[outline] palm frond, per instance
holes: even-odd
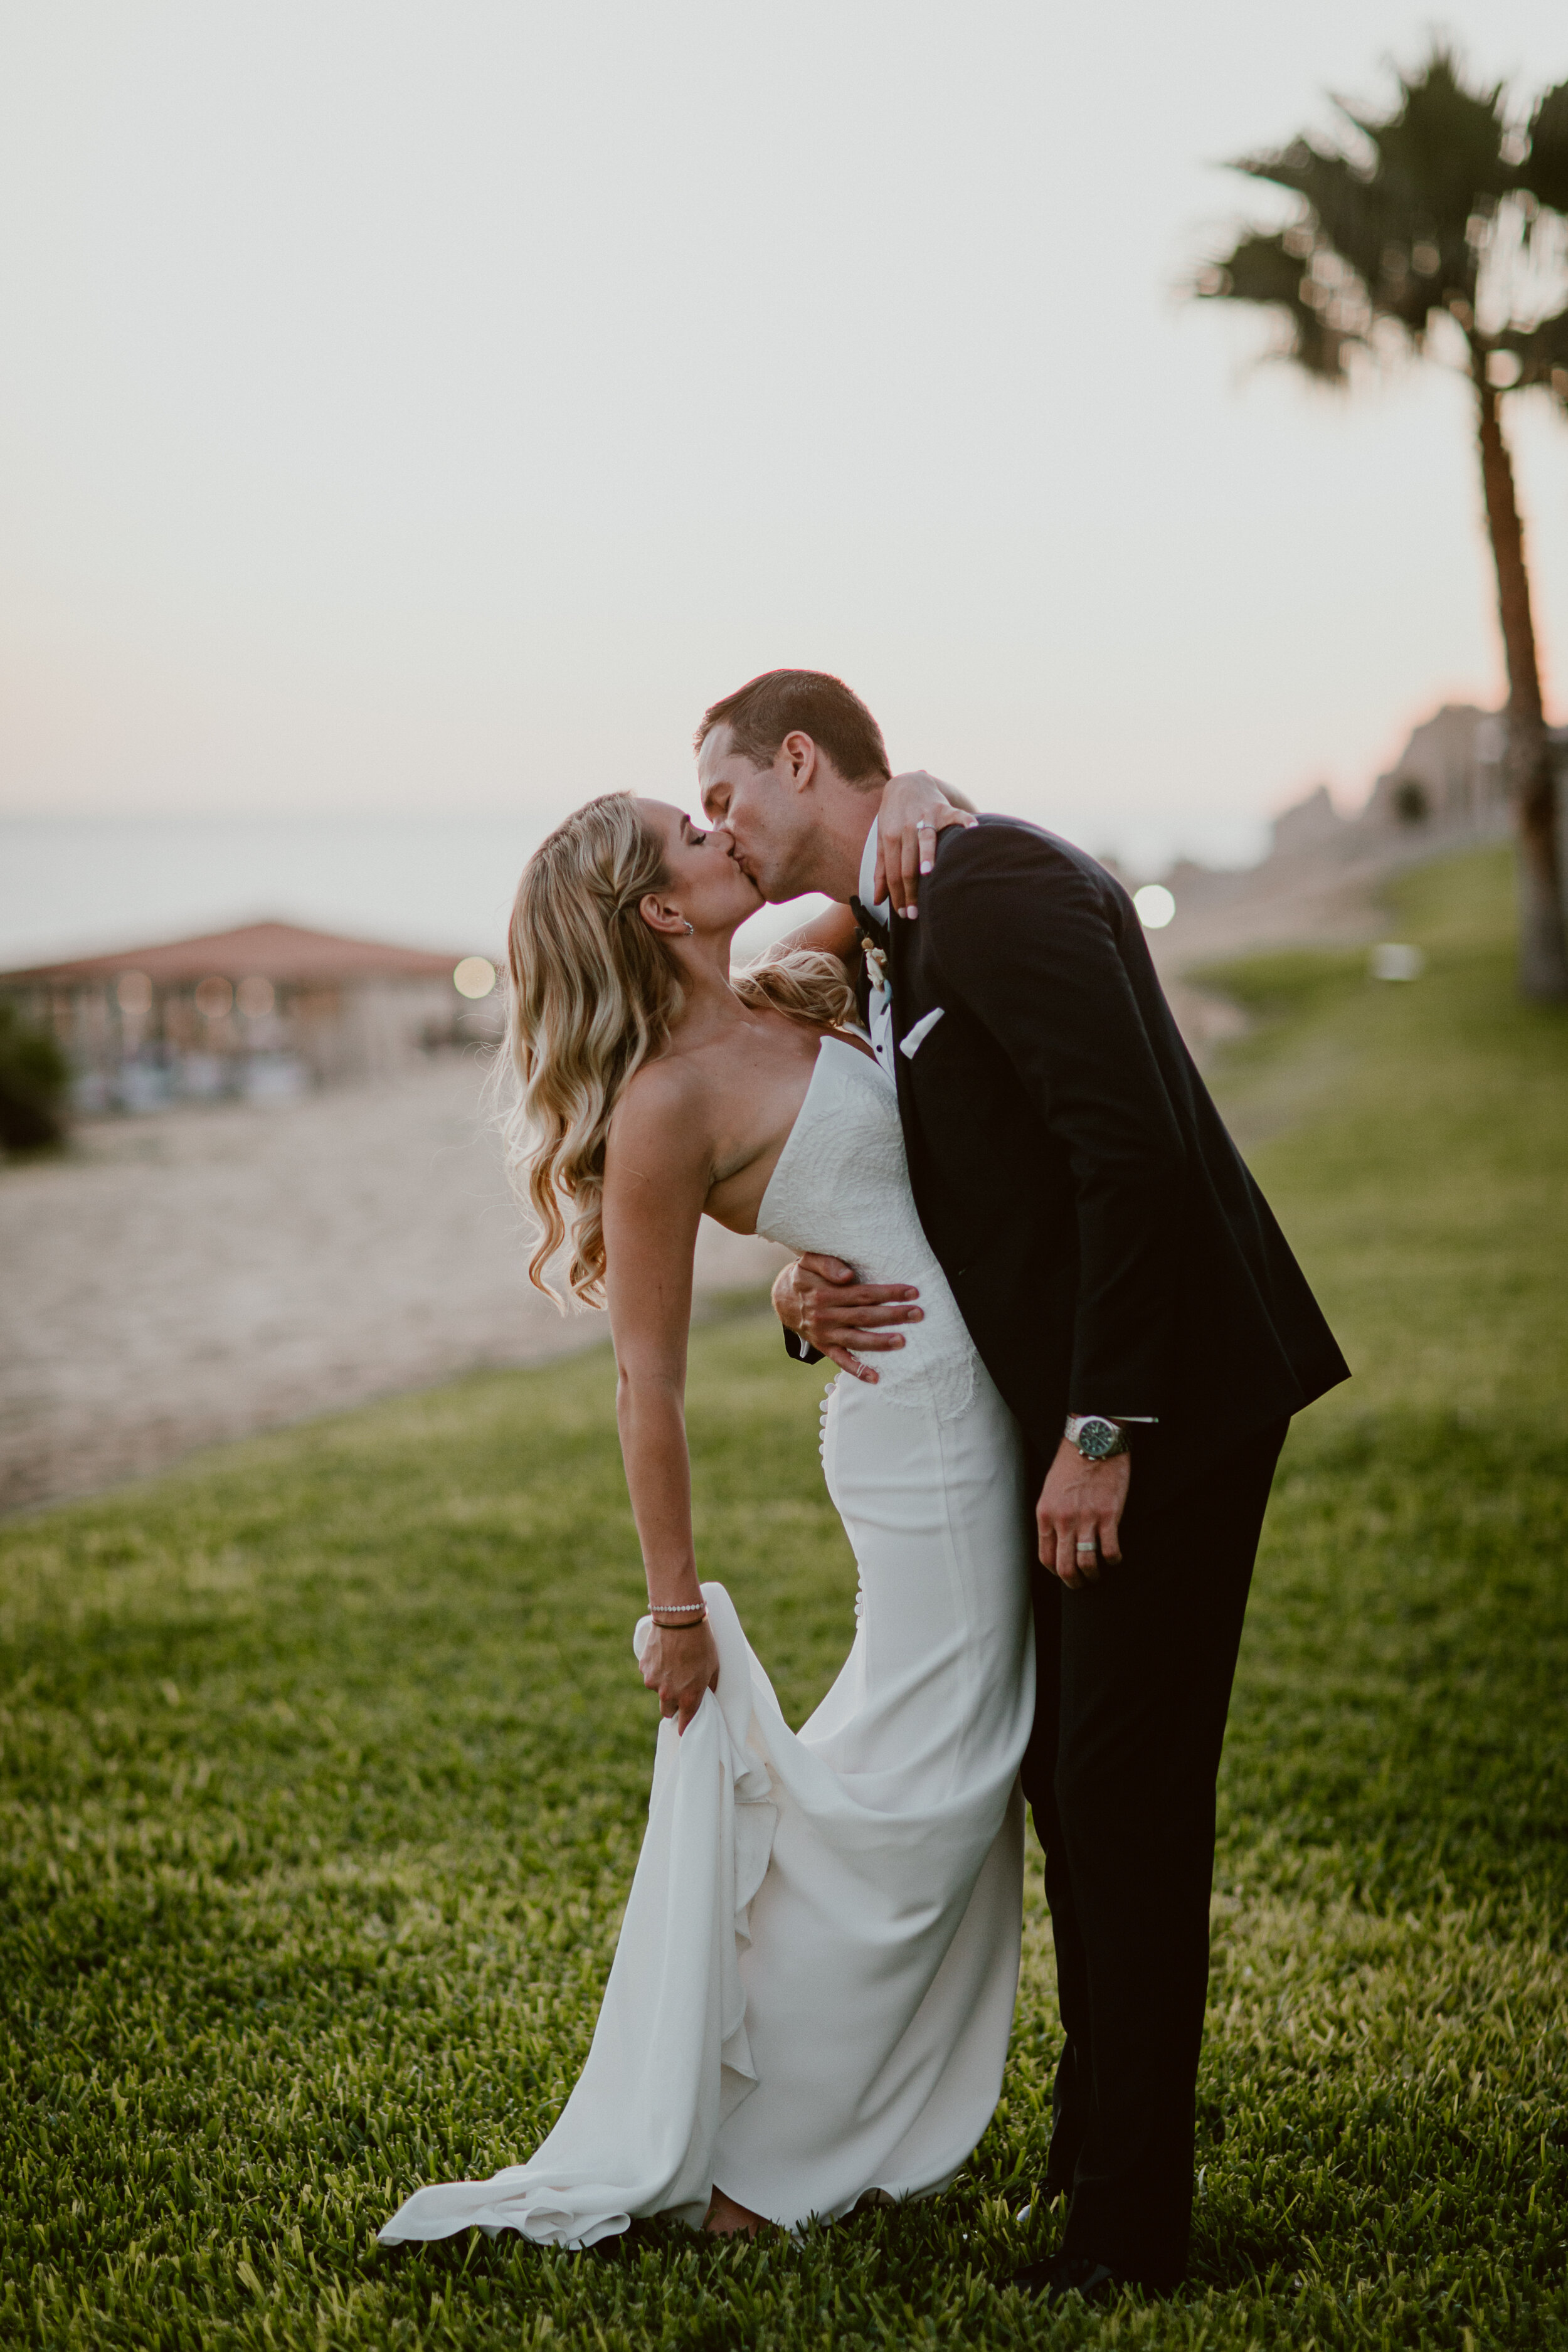
[[[1241,159],[1233,168],[1298,194],[1307,208],[1301,222],[1287,234],[1296,250],[1319,256],[1337,257],[1342,281],[1348,271],[1359,284],[1370,309],[1394,321],[1415,344],[1422,342],[1430,312],[1445,308],[1449,294],[1474,299],[1474,255],[1464,246],[1458,256],[1443,254],[1425,214],[1411,215],[1402,191],[1368,173],[1353,161],[1301,137],[1284,149]]]
[[[1568,410],[1568,305],[1529,330],[1510,331],[1498,338],[1497,348],[1513,355],[1521,366],[1516,388],[1540,387],[1547,389],[1564,410]]]
[[[1537,329],[1531,322],[1568,290],[1568,81],[1541,99],[1526,133],[1510,119],[1503,83],[1471,84],[1454,49],[1436,41],[1418,68],[1399,75],[1396,103],[1381,114],[1336,101],[1344,129],[1339,138],[1301,135],[1286,145],[1240,157],[1231,168],[1297,197],[1301,215],[1281,231],[1242,230],[1232,253],[1197,280],[1194,290],[1270,306],[1289,322],[1290,353],[1313,374],[1342,381],[1350,352],[1380,340],[1379,327],[1393,327],[1419,351],[1435,320],[1452,319],[1468,338],[1478,361],[1495,349],[1515,352],[1531,382],[1557,387],[1563,363],[1554,315]]]
[[[1463,196],[1434,185],[1434,173],[1411,171],[1412,141],[1398,125],[1407,107],[1385,122],[1343,111],[1368,141],[1366,163],[1302,136],[1280,150],[1238,159],[1235,169],[1297,194],[1308,206],[1320,236],[1360,278],[1374,308],[1419,343],[1432,311],[1446,310],[1454,299],[1474,306],[1479,254],[1474,233],[1478,204],[1490,204],[1490,194]],[[1501,131],[1494,121],[1490,144],[1491,163],[1496,165]],[[1389,135],[1391,152],[1385,153],[1379,140]]]
[[[1558,213],[1568,213],[1568,80],[1545,92],[1536,107],[1529,124],[1529,145],[1526,159],[1515,168],[1515,184],[1533,195],[1542,205]]]
[[[1282,150],[1241,159],[1232,168],[1294,193],[1305,201],[1324,239],[1369,283],[1377,278],[1382,251],[1399,224],[1390,218],[1386,194],[1345,157],[1324,149],[1302,136]]]
[[[1347,381],[1347,354],[1365,341],[1364,331],[1335,316],[1335,295],[1314,278],[1289,231],[1268,233],[1249,231],[1242,233],[1231,251],[1199,273],[1193,289],[1200,299],[1248,302],[1276,312],[1290,337],[1285,353],[1319,379],[1339,384]]]
[[[1485,89],[1468,87],[1455,52],[1438,42],[1415,77],[1399,76],[1400,103],[1393,114],[1382,117],[1363,114],[1339,100],[1340,110],[1369,142],[1376,156],[1375,176],[1402,193],[1407,208],[1424,213],[1439,245],[1462,244],[1479,200],[1494,204],[1513,184],[1513,168],[1506,155],[1507,131],[1502,82]]]

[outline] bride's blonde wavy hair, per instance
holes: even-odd
[[[507,1176],[537,1235],[528,1271],[534,1286],[565,1306],[547,1276],[551,1262],[567,1243],[569,1290],[588,1306],[603,1306],[605,1261],[601,1207],[607,1132],[616,1108],[637,1070],[664,1051],[685,999],[679,965],[668,944],[641,919],[640,901],[670,882],[661,845],[626,792],[598,797],[573,814],[531,856],[519,885],[510,924],[507,1061],[517,1083],[501,1118]],[[824,1028],[854,1019],[854,994],[840,961],[831,955],[794,950],[773,952],[731,977],[741,1001]]]

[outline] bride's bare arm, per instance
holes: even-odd
[[[607,1295],[617,1365],[616,1421],[651,1601],[673,1605],[700,1601],[692,1532],[684,1397],[695,1242],[710,1177],[710,1148],[700,1104],[675,1072],[661,1068],[642,1074],[616,1112],[607,1149],[603,1207]],[[683,1732],[717,1675],[719,1659],[709,1626],[704,1622],[689,1628],[655,1630],[642,1658],[643,1678]]]

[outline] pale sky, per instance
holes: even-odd
[[[1422,370],[1342,404],[1248,361],[1264,322],[1181,305],[1173,286],[1249,194],[1213,164],[1326,118],[1325,88],[1381,100],[1383,58],[1417,55],[1427,20],[1416,7],[1339,0],[1300,10],[1228,0],[1092,8],[1058,0],[37,0],[0,12],[0,813],[501,814],[536,830],[604,788],[690,794],[689,730],[707,699],[775,663],[837,669],[878,710],[896,765],[924,763],[1098,848],[1226,850],[1321,778],[1350,805],[1442,699],[1500,699],[1500,669],[1466,388]],[[1568,695],[1568,424],[1520,402],[1512,419],[1553,715]],[[1478,68],[1542,85],[1568,74],[1562,0],[1491,0],[1454,25]]]

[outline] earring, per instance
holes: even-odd
[[[689,936],[694,935],[694,926],[689,919],[684,922],[685,932]]]

